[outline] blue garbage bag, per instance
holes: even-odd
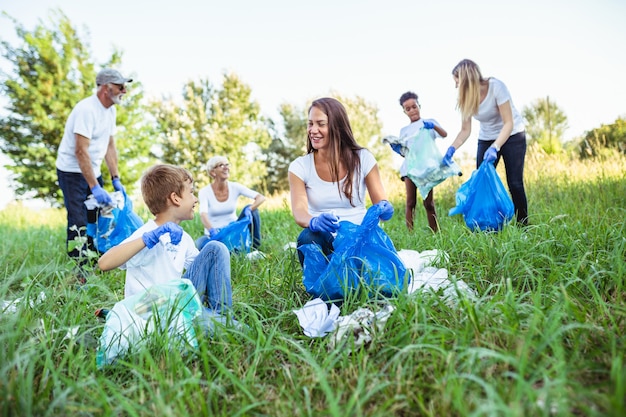
[[[511,220],[514,215],[514,206],[510,196],[499,177],[493,163],[484,161],[477,170],[473,172],[469,180],[461,185],[456,194],[456,207],[449,210],[449,215],[462,214],[467,226],[474,231],[499,231],[505,223]]]
[[[385,296],[392,296],[405,289],[406,268],[399,257],[391,239],[378,225],[381,209],[375,205],[368,209],[361,226],[345,221],[341,222],[334,243],[334,250],[327,259],[318,245],[314,243],[302,245],[298,249],[304,253],[303,283],[308,293],[325,301],[345,299],[349,295],[366,289],[370,296],[379,293]]]
[[[131,200],[124,191],[123,196],[123,204],[115,206],[112,210],[105,212],[101,209],[96,223],[88,226],[88,234],[93,238],[95,246],[99,252],[104,253],[112,247],[117,245],[130,236],[136,230],[143,225],[143,221],[133,210],[133,205]]]
[[[244,216],[240,219],[231,223],[220,229],[216,236],[212,237],[211,240],[216,240],[224,243],[231,252],[243,252],[250,253],[251,239],[250,228],[249,226],[251,222],[250,218]]]

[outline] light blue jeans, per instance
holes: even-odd
[[[222,243],[218,241],[209,241],[202,249],[194,261],[183,276],[192,282],[201,299],[202,303],[208,307],[208,309],[218,314],[224,314],[232,308],[232,298],[231,275],[230,255],[226,246]]]

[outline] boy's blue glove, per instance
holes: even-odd
[[[252,212],[250,208],[250,206],[246,206],[242,211],[243,215],[252,220]]]
[[[435,126],[433,122],[427,121],[423,121],[423,127],[426,129],[434,129]]]
[[[404,155],[402,151],[402,145],[398,143],[391,143],[390,146],[394,152],[404,157]]]
[[[331,233],[337,231],[339,227],[339,221],[338,217],[331,213],[326,212],[318,216],[311,219],[309,225],[309,229],[314,232],[326,232]]]
[[[394,210],[393,206],[392,205],[389,201],[385,200],[381,200],[380,202],[376,204],[381,210],[381,214],[379,215],[379,219],[385,221],[389,220],[393,216]]]
[[[443,159],[442,163],[447,166],[449,166],[453,163],[452,158],[454,154],[456,149],[452,146],[450,146],[447,151]]]
[[[494,162],[497,158],[497,150],[492,146],[485,151],[483,158],[483,160],[489,163],[490,163]]]
[[[98,184],[91,188],[92,193],[96,200],[99,204],[109,206],[113,206],[113,202],[109,194]]]
[[[112,184],[115,190],[121,192],[125,193],[125,189],[121,182],[122,181],[118,178],[116,178],[112,180]]]
[[[149,232],[145,232],[142,236],[142,239],[146,246],[150,249],[154,247],[159,241],[159,237],[169,232],[171,243],[175,245],[179,244],[182,238],[183,230],[181,226],[173,222],[168,222]]]

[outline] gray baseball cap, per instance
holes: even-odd
[[[110,83],[119,84],[123,84],[128,83],[134,81],[130,78],[126,78],[121,75],[116,69],[107,68],[102,70],[97,74],[96,79],[96,84],[99,86]]]

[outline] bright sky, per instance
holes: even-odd
[[[0,0],[0,8],[31,30],[41,20],[48,23],[48,10],[60,8],[89,43],[95,61],[104,61],[116,46],[124,51],[122,73],[131,75],[142,82],[147,95],[159,97],[164,94],[179,96],[185,81],[206,78],[220,86],[224,71],[235,72],[250,88],[265,114],[278,122],[278,106],[285,101],[303,107],[308,100],[335,92],[348,97],[360,96],[378,108],[384,134],[396,134],[408,121],[397,100],[404,91],[413,90],[420,96],[423,117],[436,119],[449,133],[446,146],[453,140],[460,127],[460,116],[455,109],[456,93],[450,71],[460,59],[469,58],[479,63],[484,76],[493,76],[506,82],[518,111],[536,99],[548,96],[566,113],[570,127],[564,135],[569,139],[626,115],[626,25],[626,2],[622,0],[535,0],[517,1],[495,0],[460,0],[423,2],[407,0],[318,0],[310,3],[293,0],[208,0],[146,1],[110,0],[98,3],[80,0]],[[8,19],[0,18],[0,39],[16,39]],[[473,153],[474,147],[469,141],[462,150]],[[475,124],[472,140],[478,130]]]

